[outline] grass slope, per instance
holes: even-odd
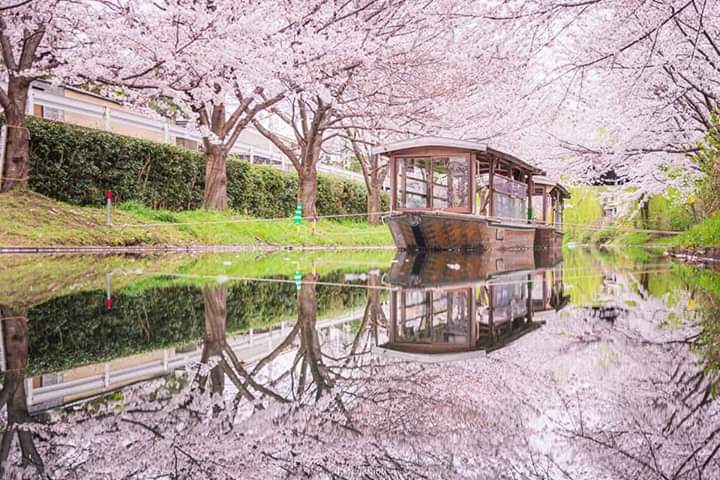
[[[684,248],[720,247],[720,212],[705,220],[700,223],[693,226],[687,231],[682,234],[677,236],[672,242],[674,246]]]
[[[370,226],[363,222],[319,220],[316,235],[311,235],[311,226],[306,222],[297,230],[291,219],[270,221],[238,215],[231,211],[223,212],[200,210],[174,212],[153,210],[134,203],[124,204],[113,211],[113,227],[105,226],[105,209],[75,206],[52,200],[35,193],[14,193],[0,195],[0,246],[80,246],[95,245],[114,246],[137,245],[180,245],[205,244],[209,245],[344,246],[392,246],[392,240],[386,225]]]

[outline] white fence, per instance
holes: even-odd
[[[131,127],[138,128],[163,138],[165,143],[175,143],[174,139],[181,138],[198,142],[202,140],[197,130],[183,126],[173,124],[161,119],[156,119],[137,113],[101,105],[44,91],[33,89],[30,94],[27,103],[27,114],[33,114],[35,104],[57,111],[66,112],[101,121],[104,129],[110,130],[113,122],[127,125]],[[283,154],[275,150],[268,140],[253,128],[248,128],[247,134],[256,137],[269,145],[267,149],[259,148],[255,145],[245,144],[238,140],[230,152],[246,157],[252,163],[261,163],[270,165],[282,170],[291,171],[293,167],[288,158]],[[364,181],[361,174],[333,166],[320,163],[317,168],[321,172],[360,182]]]

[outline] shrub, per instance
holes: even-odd
[[[200,208],[202,201],[205,167],[202,154],[180,147],[143,140],[103,131],[28,117],[28,125],[31,135],[31,166],[30,189],[55,199],[78,205],[103,206],[105,191],[112,190],[118,202],[137,202],[152,208],[176,211]],[[271,167],[254,165],[243,161],[229,159],[227,167],[229,204],[232,209],[245,214],[264,218],[291,216],[296,204],[297,180],[295,173],[279,171]],[[317,207],[320,215],[329,215],[366,212],[366,193],[363,183],[320,174]],[[387,209],[388,199],[384,194],[383,207]]]

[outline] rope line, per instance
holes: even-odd
[[[589,229],[603,230],[609,228],[613,228],[619,230],[623,230],[639,232],[665,234],[675,234],[684,233],[681,231],[661,230],[649,229],[640,229],[632,227],[624,227],[620,225],[604,225],[604,226],[575,223],[568,223],[564,222],[559,224],[560,227],[566,227],[570,226],[581,227]],[[558,225],[549,221],[535,220],[530,223],[515,217],[483,216],[478,218],[484,218],[490,221],[494,221],[499,220],[504,221],[521,226],[535,226],[539,225],[544,226],[554,226]]]
[[[0,176],[0,180],[4,181],[9,180],[14,181],[18,181],[20,182],[29,180],[29,178],[28,176],[21,178],[13,177],[9,177],[2,175],[4,176]]]
[[[289,221],[293,221],[294,217],[274,217],[272,218],[254,218],[234,219],[211,221],[177,222],[150,223],[140,224],[120,224],[115,226],[122,228],[166,227],[171,226],[199,225],[220,224],[233,224],[256,223]],[[329,215],[310,217],[301,217],[302,219],[310,221],[314,219],[348,218],[353,217],[368,216],[368,213],[359,213],[355,214],[345,214]],[[391,213],[390,211],[376,213],[380,215]]]
[[[297,283],[326,286],[347,287],[351,287],[364,288],[370,290],[392,290],[392,287],[379,285],[377,286],[350,284],[337,282],[309,281],[302,280],[298,282],[292,279],[283,279],[256,277],[228,276],[220,275],[185,274],[179,273],[150,272],[144,272],[143,275],[147,273],[154,276],[164,276],[180,278],[197,279],[211,279],[216,280],[220,277],[228,280],[257,282],[268,283],[295,284]]]
[[[442,287],[401,287],[397,285],[367,285],[347,283],[302,280],[298,282],[292,279],[284,279],[256,277],[192,274],[173,273],[150,271],[139,275],[163,276],[179,278],[217,280],[219,276],[224,280],[243,281],[267,283],[315,285],[327,286],[360,288],[370,290],[390,291],[397,290],[442,290]],[[534,279],[495,281],[491,278],[477,281],[467,281],[477,286],[498,286],[523,285]],[[662,273],[669,272],[672,268],[629,270],[616,272],[612,271],[607,273],[618,274],[629,274]],[[604,272],[596,272],[591,274],[564,276],[560,280],[564,284],[570,281],[597,277],[602,276]],[[515,272],[502,272],[509,275],[523,273],[523,271]],[[533,273],[524,273],[528,275]]]
[[[122,229],[127,228],[146,228],[180,226],[236,224],[265,223],[293,221],[293,217],[273,217],[271,218],[248,218],[206,221],[171,222],[132,224],[119,224],[114,226]],[[681,231],[636,228],[610,224],[602,226],[576,223],[563,223],[559,227],[576,227],[584,229],[599,231],[610,229],[621,232],[628,232],[673,235],[684,233]],[[548,221],[534,220],[531,224],[515,217],[490,216],[480,216],[468,214],[469,217],[493,221],[504,221],[509,223],[508,227],[517,226],[533,227],[542,226],[558,226]],[[346,214],[326,215],[313,217],[307,216],[301,218],[307,221],[326,219],[365,217],[372,215],[384,217],[397,212],[391,210],[382,212]],[[327,236],[336,236],[348,234],[359,235],[367,235],[372,234],[376,232],[338,232],[336,233],[323,233]]]
[[[21,126],[9,125],[5,124],[7,125],[2,125],[7,128],[12,128],[16,129],[23,130],[30,132],[30,131],[27,127]]]

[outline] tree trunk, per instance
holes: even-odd
[[[309,168],[305,168],[300,171],[298,176],[299,186],[299,190],[298,194],[299,200],[302,206],[302,211],[303,217],[315,217],[317,214],[316,204],[318,187],[317,186],[317,171],[314,166]]]
[[[202,358],[202,362],[207,362],[211,358],[221,356],[225,345],[226,337],[227,300],[228,292],[227,287],[203,287],[205,330]],[[222,363],[218,363],[210,372],[211,390],[214,393],[222,393],[224,389],[225,379]]]
[[[642,227],[646,229],[650,227],[649,222],[649,201],[645,201],[641,208]]]
[[[2,436],[0,458],[7,459],[12,443],[12,436],[17,432],[23,465],[35,465],[36,473],[43,472],[44,465],[34,443],[34,434],[22,425],[33,421],[28,411],[25,383],[25,377],[28,359],[28,345],[29,345],[27,320],[25,311],[19,311],[0,305],[0,327],[3,331],[4,347],[6,358],[6,370],[1,395],[2,399],[7,405],[7,426]],[[0,462],[0,477],[4,478],[4,462]]]
[[[206,166],[203,208],[208,209],[223,210],[228,209],[226,157],[223,147],[220,145],[210,145],[206,150],[205,154]]]
[[[371,185],[367,190],[367,203],[368,219],[368,223],[372,225],[377,225],[381,223],[380,216],[379,212],[381,211],[380,188],[376,185]]]
[[[28,179],[30,168],[30,139],[26,124],[25,118],[22,110],[18,111],[16,107],[6,110],[7,139],[0,191],[1,192],[7,192],[16,189],[23,190],[27,190],[28,186]]]
[[[304,363],[310,371],[312,380],[316,387],[315,396],[316,400],[332,388],[334,383],[329,375],[328,369],[324,364],[319,336],[316,323],[317,319],[316,277],[312,275],[305,275],[298,296],[298,323],[300,324],[301,350],[304,356]]]
[[[0,325],[3,330],[4,347],[6,358],[6,368],[3,395],[7,400],[8,414],[8,423],[23,423],[29,420],[27,410],[24,380],[28,357],[28,331],[27,320],[24,316],[24,312],[19,312],[4,306],[0,305]]]

